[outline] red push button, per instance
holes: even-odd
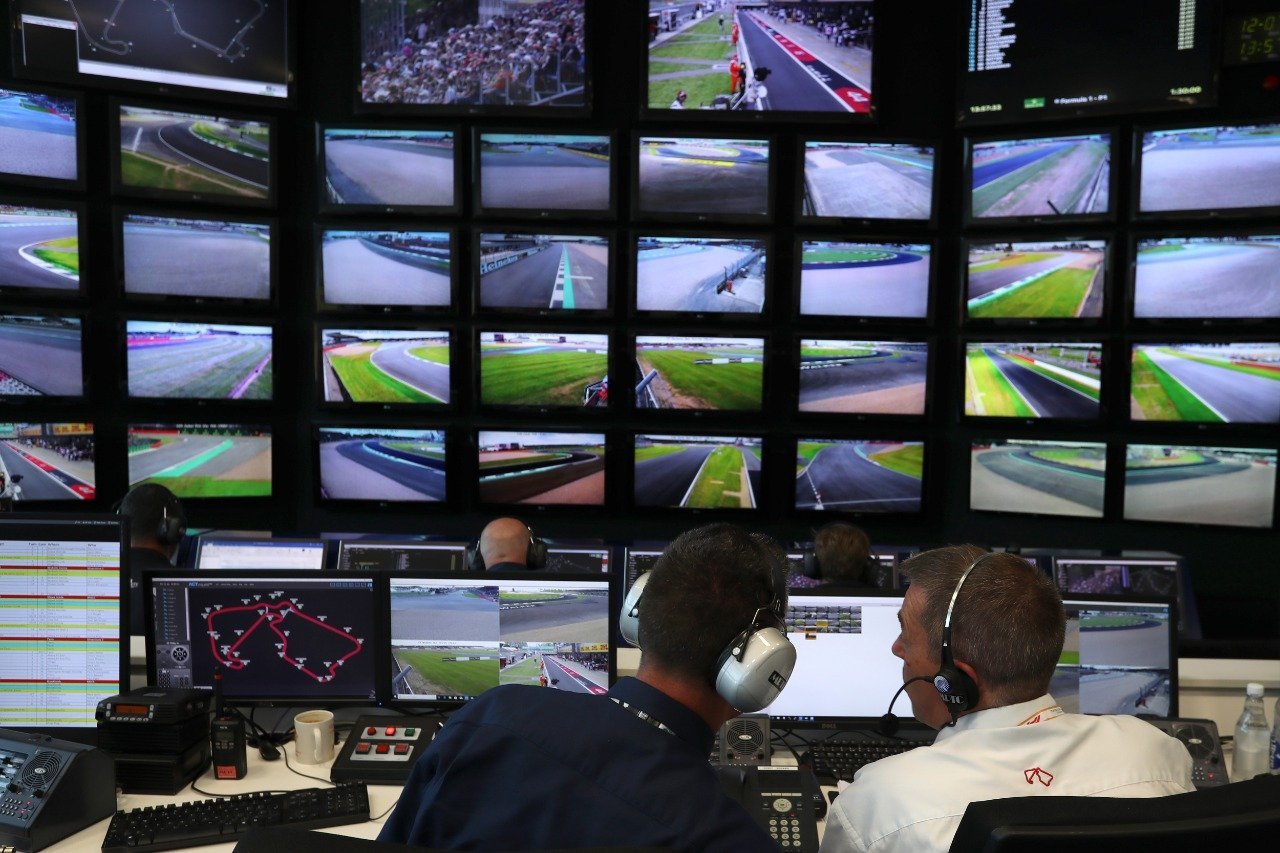
[[[394,736],[396,733],[396,727],[392,726],[385,727],[385,736]]]
[[[404,755],[409,753],[410,748],[408,744],[401,743],[395,745],[395,754],[400,755]]]
[[[355,748],[355,753],[361,755],[370,753],[371,744],[367,742],[358,742]]]
[[[377,734],[377,728],[373,726],[369,726],[366,730],[366,735],[372,736]]]
[[[389,745],[384,743],[377,745],[376,750],[376,754],[388,754],[389,750]]]

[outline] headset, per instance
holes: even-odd
[[[715,691],[738,711],[747,713],[761,710],[772,702],[785,686],[794,668],[797,656],[795,648],[785,633],[785,608],[778,591],[786,588],[786,569],[768,554],[771,565],[771,602],[755,610],[748,625],[728,643],[718,657],[713,682]],[[647,572],[636,579],[624,600],[619,620],[619,629],[624,639],[639,648],[639,604],[652,572]],[[761,625],[760,621],[763,614],[772,615],[782,629],[773,625]]]
[[[548,552],[548,546],[545,540],[533,535],[532,531],[526,524],[526,529],[530,529],[529,540],[525,556],[525,567],[530,570],[540,570],[546,567]],[[477,539],[467,548],[466,561],[468,569],[474,572],[484,572],[487,568]]]
[[[948,726],[954,726],[960,715],[978,704],[979,690],[972,678],[955,665],[951,644],[952,620],[955,606],[960,592],[968,576],[985,559],[995,556],[995,552],[987,552],[976,558],[961,575],[952,594],[943,623],[941,647],[941,663],[938,673],[932,677],[932,681],[951,717]]]
[[[187,531],[187,521],[179,501],[174,495],[162,486],[156,487],[164,490],[164,494],[155,494],[160,498],[162,514],[152,535],[163,547],[171,547],[181,542]],[[112,506],[113,514],[129,516],[131,520],[137,510],[130,499],[138,489],[153,484],[145,484],[132,490]],[[148,492],[154,491],[147,488]]]
[[[849,524],[849,522],[839,521],[833,521],[813,530],[813,546],[804,550],[803,559],[803,573],[805,577],[817,580],[823,580],[822,569],[816,551],[816,540],[823,531],[833,526]],[[868,570],[877,563],[875,556],[869,549],[865,564],[860,569],[862,583],[871,583],[873,575]]]

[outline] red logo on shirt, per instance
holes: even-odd
[[[1054,778],[1053,774],[1038,767],[1035,767],[1024,771],[1024,776],[1028,785],[1033,784],[1037,781],[1046,787],[1050,786]]]

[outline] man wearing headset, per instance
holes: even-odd
[[[168,488],[156,483],[145,483],[132,488],[120,502],[117,508],[118,513],[129,518],[130,540],[130,633],[136,635],[144,634],[144,605],[142,583],[144,573],[161,570],[170,570],[187,526],[186,516],[180,501]]]
[[[1047,690],[1064,644],[1065,616],[1058,590],[1044,573],[1014,555],[988,553],[970,545],[923,552],[901,566],[910,583],[899,614],[901,629],[892,652],[903,661],[904,684],[916,719],[940,731],[933,744],[866,765],[838,798],[827,816],[822,853],[855,851],[947,851],[969,801],[1021,796],[1152,797],[1191,791],[1191,758],[1183,744],[1151,725],[1130,715],[1094,716],[1065,713]]]
[[[419,760],[378,839],[444,849],[513,850],[629,845],[705,851],[777,851],[777,845],[738,802],[727,795],[707,759],[717,728],[742,711],[759,710],[772,701],[789,677],[796,655],[780,624],[786,607],[785,555],[772,541],[726,523],[691,530],[673,541],[652,570],[636,581],[623,605],[619,631],[642,648],[637,676],[620,679],[605,697],[507,684],[488,690],[455,713]]]
[[[535,570],[543,567],[530,560],[530,555],[537,552],[539,541],[535,540],[529,527],[516,518],[504,517],[491,521],[481,532],[476,547],[483,562],[483,569],[489,571],[506,571]],[[542,545],[542,560],[545,561],[545,545]]]

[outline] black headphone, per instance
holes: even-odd
[[[948,726],[954,726],[960,715],[978,703],[979,690],[972,678],[955,665],[951,644],[952,622],[955,605],[960,591],[971,572],[986,558],[995,556],[994,552],[986,552],[977,557],[960,576],[949,602],[942,629],[941,654],[941,663],[938,673],[931,679],[951,717]]]
[[[161,506],[162,514],[153,533],[154,538],[163,546],[170,547],[180,542],[187,532],[187,521],[179,501],[171,494],[164,496]],[[118,515],[131,515],[132,510],[127,513],[124,508],[134,490],[133,489],[112,506],[112,513]],[[170,511],[171,506],[173,510],[172,515]]]
[[[548,553],[548,547],[546,541],[533,535],[532,531],[526,524],[526,529],[530,530],[528,543],[525,556],[525,567],[529,570],[540,570],[546,567]],[[484,572],[487,568],[477,539],[467,548],[466,562],[469,570],[475,572]]]

